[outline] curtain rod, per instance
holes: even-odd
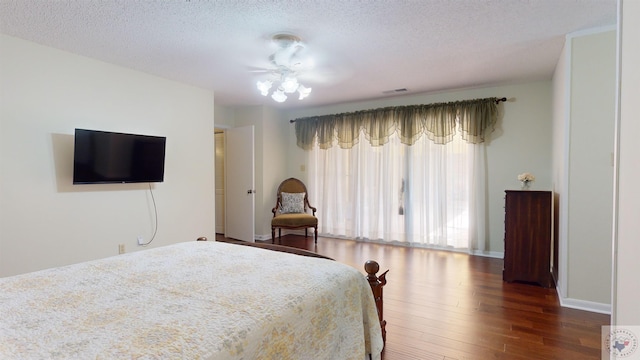
[[[498,98],[495,100],[496,104],[499,104],[501,102],[506,102],[507,100],[507,98],[505,97],[501,97],[503,98]],[[295,121],[297,120],[291,120],[288,122],[293,123],[297,122]]]

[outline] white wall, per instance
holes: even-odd
[[[261,189],[262,190],[263,206],[261,210],[264,216],[261,223],[256,228],[256,232],[262,235],[261,238],[266,239],[271,239],[271,220],[273,216],[271,210],[275,206],[277,189],[281,182],[291,176],[287,170],[288,158],[287,154],[289,133],[288,128],[288,122],[281,121],[282,115],[279,111],[273,108],[265,107],[264,112],[265,121],[264,130],[262,136],[264,137],[263,146],[259,161],[264,164],[263,169]]]
[[[147,184],[89,185],[72,185],[73,135],[75,127],[163,136],[167,136],[165,182],[152,185],[158,211],[158,233],[150,247],[185,241],[192,241],[199,236],[214,237],[214,148],[213,144],[214,110],[212,92],[174,82],[7,36],[0,35],[0,51],[3,55],[0,70],[0,277],[118,254],[118,244],[124,244],[128,252],[144,249],[137,246],[136,236],[141,235],[148,240],[153,233],[154,217],[153,206]]]
[[[507,97],[509,101],[500,105],[501,116],[497,123],[495,132],[490,135],[487,148],[488,198],[488,209],[489,234],[487,254],[501,257],[504,250],[504,189],[519,189],[518,174],[527,171],[535,174],[536,180],[532,189],[541,190],[551,190],[551,152],[552,146],[551,81],[543,81],[523,84],[498,86],[434,94],[411,95],[387,98],[383,100],[344,104],[308,109],[300,109],[287,112],[287,120],[314,115],[331,114],[389,106],[436,103],[488,97]],[[289,171],[294,175],[306,180],[306,172],[300,171],[300,165],[307,165],[306,153],[296,146],[294,125],[290,125],[289,156],[290,166]]]
[[[598,255],[611,253],[611,243],[613,188],[613,162],[615,110],[616,31],[606,31],[582,36],[575,36],[570,40],[571,48],[570,103],[570,130],[566,139],[569,143],[568,162],[568,191],[564,194],[568,197],[567,212],[567,282],[566,297],[573,299],[579,299],[604,304],[610,304],[611,274],[611,258]]]
[[[613,150],[615,107],[615,28],[591,30],[567,36],[562,55],[557,65],[553,81],[554,130],[553,167],[555,196],[560,200],[557,209],[559,254],[558,291],[563,306],[608,313],[611,309],[611,259],[602,255],[611,253],[612,208],[613,194]]]
[[[614,240],[615,244],[614,261],[614,290],[612,322],[615,325],[640,325],[640,312],[637,307],[640,302],[640,287],[638,287],[638,276],[640,272],[640,263],[637,258],[640,253],[640,193],[637,188],[640,171],[638,164],[640,149],[637,144],[637,136],[640,132],[640,122],[637,117],[640,112],[640,54],[640,24],[637,20],[640,16],[640,1],[619,1],[622,7],[620,39],[621,43],[620,56],[620,93],[618,139],[618,177],[616,202],[617,214]]]
[[[215,118],[215,124],[217,128],[223,128],[221,129],[229,128],[234,126],[235,118],[235,108],[221,105],[215,104],[214,114]]]

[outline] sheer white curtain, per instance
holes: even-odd
[[[469,144],[457,134],[452,141],[446,144],[435,144],[425,136],[410,146],[402,144],[395,133],[384,146],[371,146],[368,141],[360,141],[350,149],[343,149],[337,146],[320,150],[317,145],[309,152],[309,189],[318,212],[320,234],[331,236],[407,244],[418,246],[464,250],[484,249],[484,170],[484,144]]]

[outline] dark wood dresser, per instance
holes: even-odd
[[[554,286],[550,269],[551,257],[552,215],[552,191],[535,191],[527,190],[521,191],[507,190],[505,198],[505,232],[503,280],[507,282],[523,282],[535,284],[548,288]]]

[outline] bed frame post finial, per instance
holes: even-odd
[[[365,263],[364,267],[367,274],[367,279],[372,290],[380,322],[382,332],[383,342],[386,342],[386,320],[383,319],[383,288],[386,284],[386,275],[389,270],[385,271],[384,273],[379,276],[376,275],[380,267],[377,261],[369,260]]]

